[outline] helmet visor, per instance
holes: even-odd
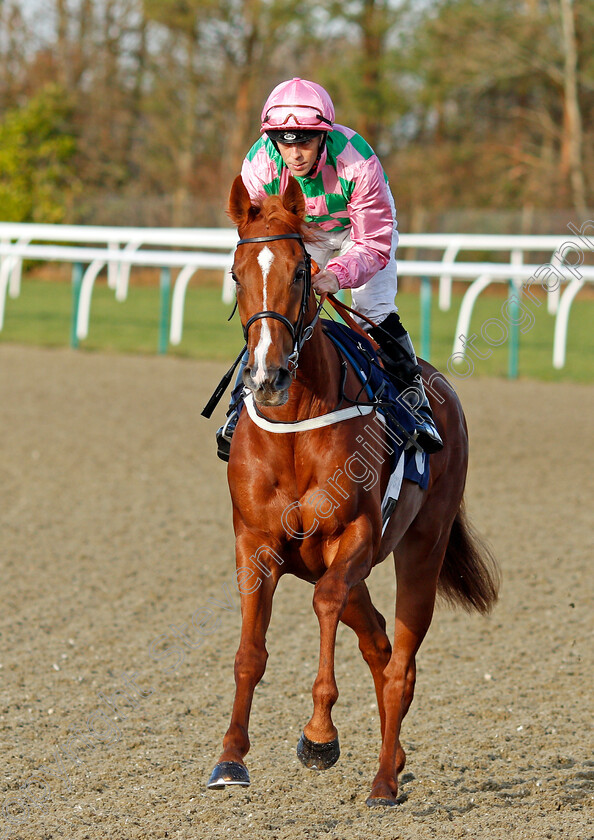
[[[316,108],[286,105],[276,105],[269,109],[262,122],[268,127],[273,128],[281,128],[288,125],[311,128],[318,127],[322,130],[327,126],[331,127],[332,123],[321,115]]]

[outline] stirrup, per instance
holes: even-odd
[[[223,461],[228,462],[230,455],[230,449],[232,437],[238,420],[237,410],[233,410],[227,418],[223,426],[218,429],[216,433],[217,449],[217,456]]]
[[[442,440],[433,422],[428,422],[423,415],[421,422],[417,421],[417,426],[413,434],[415,442],[420,446],[422,450],[428,454],[433,454],[442,450],[444,445]],[[413,445],[412,443],[408,443],[405,447],[405,449]],[[417,413],[420,411],[417,408]]]
[[[217,451],[217,456],[225,462],[229,462],[231,441],[238,421],[242,403],[243,383],[242,385],[243,372],[248,360],[248,353],[246,349],[239,361],[239,367],[237,372],[234,386],[231,395],[231,402],[227,414],[227,418],[224,424],[216,431]]]
[[[414,419],[416,428],[413,434],[415,441],[422,450],[428,454],[433,454],[441,450],[444,445],[436,427],[431,407],[426,395],[421,377],[419,376],[414,382],[412,386],[421,399],[417,405],[409,405],[409,410]],[[406,399],[403,402],[408,403]]]

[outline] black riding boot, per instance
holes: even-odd
[[[238,421],[242,403],[243,381],[243,373],[248,360],[248,352],[242,357],[236,377],[235,384],[231,393],[230,405],[227,414],[227,421],[216,431],[217,451],[217,455],[222,461],[229,462],[231,440]]]
[[[371,329],[370,333],[380,346],[380,355],[388,373],[405,385],[404,398],[409,405],[417,426],[415,434],[418,445],[427,453],[434,453],[443,449],[443,442],[435,426],[431,408],[424,389],[420,367],[409,335],[402,325],[397,313],[393,312],[376,327]]]

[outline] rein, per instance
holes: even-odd
[[[348,326],[349,326],[356,332],[366,338],[372,345],[377,350],[379,346],[372,336],[361,327],[356,322],[348,313],[356,315],[374,328],[378,326],[374,321],[356,310],[350,307],[340,300],[333,294],[328,294],[327,300]]]
[[[265,318],[271,318],[279,321],[287,328],[293,341],[293,351],[289,357],[290,369],[294,377],[298,366],[299,355],[304,344],[311,336],[320,314],[326,295],[322,295],[315,314],[309,325],[305,326],[305,317],[311,291],[311,256],[307,251],[302,236],[298,233],[288,233],[241,239],[237,242],[237,246],[245,244],[268,242],[280,240],[293,239],[298,241],[302,248],[303,252],[305,271],[300,309],[296,323],[292,324],[287,317],[273,310],[267,310],[259,312],[250,317],[243,328],[244,337],[247,345],[249,328],[256,321]]]

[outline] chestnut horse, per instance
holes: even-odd
[[[242,378],[249,391],[250,411],[242,411],[232,442],[228,471],[235,534],[238,588],[241,594],[242,630],[235,662],[236,690],[230,725],[223,742],[224,749],[207,785],[215,789],[251,783],[243,760],[249,749],[248,722],[255,687],[264,674],[267,658],[265,639],[279,577],[288,572],[314,584],[313,605],[320,627],[319,669],[313,687],[313,712],[296,749],[304,765],[320,770],[332,766],[339,757],[338,734],[330,713],[338,695],[334,671],[335,640],[339,620],[354,630],[373,677],[381,723],[382,747],[368,805],[394,805],[398,797],[398,775],[406,764],[399,731],[414,695],[416,653],[431,623],[437,591],[466,608],[486,613],[497,599],[498,579],[496,563],[470,530],[461,507],[469,450],[463,410],[453,389],[429,364],[422,363],[424,379],[430,376],[433,410],[445,448],[431,457],[429,486],[424,490],[404,478],[395,509],[382,533],[381,502],[392,469],[381,442],[382,425],[361,414],[304,431],[282,425],[325,416],[337,409],[341,392],[354,401],[362,386],[350,368],[344,381],[341,359],[317,320],[319,309],[310,284],[308,256],[305,251],[304,199],[294,178],[282,196],[270,196],[254,207],[240,176],[233,183],[228,212],[240,235],[233,268],[238,306],[250,356]],[[372,603],[365,581],[371,570],[393,552],[397,579],[394,644],[389,643],[385,620]],[[376,452],[377,472],[372,482],[371,455],[358,459],[355,471],[353,452]]]

